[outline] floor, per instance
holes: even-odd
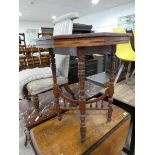
[[[31,146],[30,145],[29,143],[27,147],[26,148],[24,144],[25,140],[25,135],[23,131],[22,130],[21,126],[19,126],[19,155],[35,155],[35,154]]]

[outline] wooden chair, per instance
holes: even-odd
[[[25,35],[24,33],[19,33],[19,71],[24,70],[22,69],[26,69],[27,64],[26,63],[26,59],[25,50],[26,46]]]
[[[37,59],[37,56],[40,60],[40,63],[42,67],[45,66],[43,67],[48,66],[49,66],[49,50],[47,49],[38,49],[38,52],[33,52],[33,57]],[[50,32],[41,32],[43,33],[38,33],[38,38],[45,36],[51,36],[54,34]]]
[[[34,68],[35,66],[34,57],[33,59],[33,54],[32,54],[34,50],[32,47],[27,47],[22,49],[25,51],[23,52],[26,57],[25,60],[26,58],[26,66],[27,70],[29,68]],[[35,50],[37,50],[36,48]]]
[[[49,50],[48,49],[38,48],[38,51],[34,51],[32,54],[34,59],[39,59],[40,61],[40,67],[44,67],[49,66],[50,62],[49,57]]]
[[[37,114],[39,114],[39,94],[47,91],[53,88],[53,84],[51,78],[51,77],[47,78],[44,78],[31,81],[27,83],[26,87],[28,94],[29,97],[30,95],[33,104],[35,108]],[[68,76],[69,66],[70,56],[68,55],[62,55],[56,54],[55,56],[56,60],[57,70],[60,74],[57,78],[58,82],[59,85],[64,86],[64,87],[68,93],[69,92],[72,96],[74,99],[74,94],[70,88],[69,87],[67,83],[68,83]],[[73,23],[72,19],[76,19],[77,17],[77,13],[75,17],[74,13],[73,15],[68,17],[69,18],[61,18],[56,20],[54,28],[54,35],[67,34],[72,34]],[[53,58],[51,58],[52,60],[50,61],[53,61]],[[68,24],[68,26],[65,25]],[[61,28],[63,27],[64,29]],[[61,25],[60,23],[61,21]]]
[[[26,69],[27,66],[26,61],[25,51],[25,47],[19,47],[19,71],[20,71],[24,69]]]
[[[40,57],[41,65],[45,67],[50,66],[50,59],[49,54],[49,50],[44,48],[45,49],[41,48],[39,49],[40,53]]]
[[[33,66],[33,68],[38,67],[42,66],[41,65],[41,61],[40,56],[41,58],[40,54],[41,56],[39,48],[33,47],[30,48],[31,52],[32,59],[33,61],[32,60]],[[36,53],[40,55],[39,56],[35,56]]]
[[[50,62],[49,53],[48,49],[39,48],[38,51],[38,52],[33,53],[33,57],[35,58],[39,58],[40,60],[40,64],[41,66],[39,67],[45,67],[50,66]]]
[[[26,48],[24,47],[20,47],[19,50],[19,69],[20,71],[24,69],[28,69],[38,67],[45,67],[50,66],[49,53],[45,54],[45,52],[42,56],[42,52],[44,52],[44,49],[40,49],[35,47],[30,47]]]

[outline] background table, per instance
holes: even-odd
[[[39,155],[89,155],[87,154],[96,155],[120,155],[125,142],[129,127],[130,123],[130,115],[125,111],[117,106],[113,106],[114,111],[111,123],[107,123],[107,116],[106,111],[87,111],[86,115],[87,123],[87,134],[85,143],[80,144],[80,139],[79,135],[80,131],[79,124],[79,118],[80,116],[79,111],[68,111],[63,114],[63,118],[60,122],[55,118],[52,119],[32,129],[30,132],[33,144],[35,149]]]

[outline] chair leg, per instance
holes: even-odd
[[[39,97],[37,93],[36,95],[32,95],[31,97],[33,105],[38,116],[39,114]]]
[[[27,146],[30,141],[30,135],[29,131],[25,126],[24,130],[25,138],[24,146],[27,147]]]
[[[73,92],[69,86],[68,84],[64,84],[64,87],[67,92],[71,94],[73,99],[75,99],[74,93]]]
[[[135,73],[135,68],[131,74],[130,78],[132,79],[134,77]]]
[[[29,68],[29,65],[28,58],[26,58],[26,67]]]
[[[26,69],[26,61],[24,57],[24,69]]]
[[[124,63],[123,62],[118,72],[114,82],[114,86],[115,86],[119,78],[124,67]]]
[[[130,73],[131,67],[131,62],[129,62],[128,67],[127,73],[126,76],[126,84],[129,80]]]

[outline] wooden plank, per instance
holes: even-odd
[[[104,150],[105,145],[108,150],[108,144],[110,149],[113,149],[107,154],[96,154],[95,152],[95,155],[117,155],[115,154],[108,154],[113,151],[115,150],[112,150],[117,148],[112,145],[116,145],[115,143],[117,138],[121,137],[122,138],[120,142],[118,143],[117,152],[121,152],[126,136],[126,134],[128,130],[130,119],[130,115],[127,113],[122,109],[116,106],[113,106],[114,111],[113,112],[112,120],[111,122],[107,122],[107,111],[99,111],[95,110],[86,112],[86,128],[87,132],[86,139],[84,143],[80,143],[80,137],[79,118],[80,116],[78,111],[70,111],[66,112],[63,116],[62,121],[58,121],[56,117],[34,128],[30,131],[31,136],[34,147],[40,155],[57,155],[61,154],[66,155],[72,155],[72,154],[76,155],[87,154],[87,151],[92,152],[92,154],[94,154],[94,150],[98,150],[98,146],[101,146],[102,150]],[[115,132],[114,136],[108,140],[113,134]],[[116,137],[118,133],[119,137]],[[105,144],[102,145],[103,141]]]

